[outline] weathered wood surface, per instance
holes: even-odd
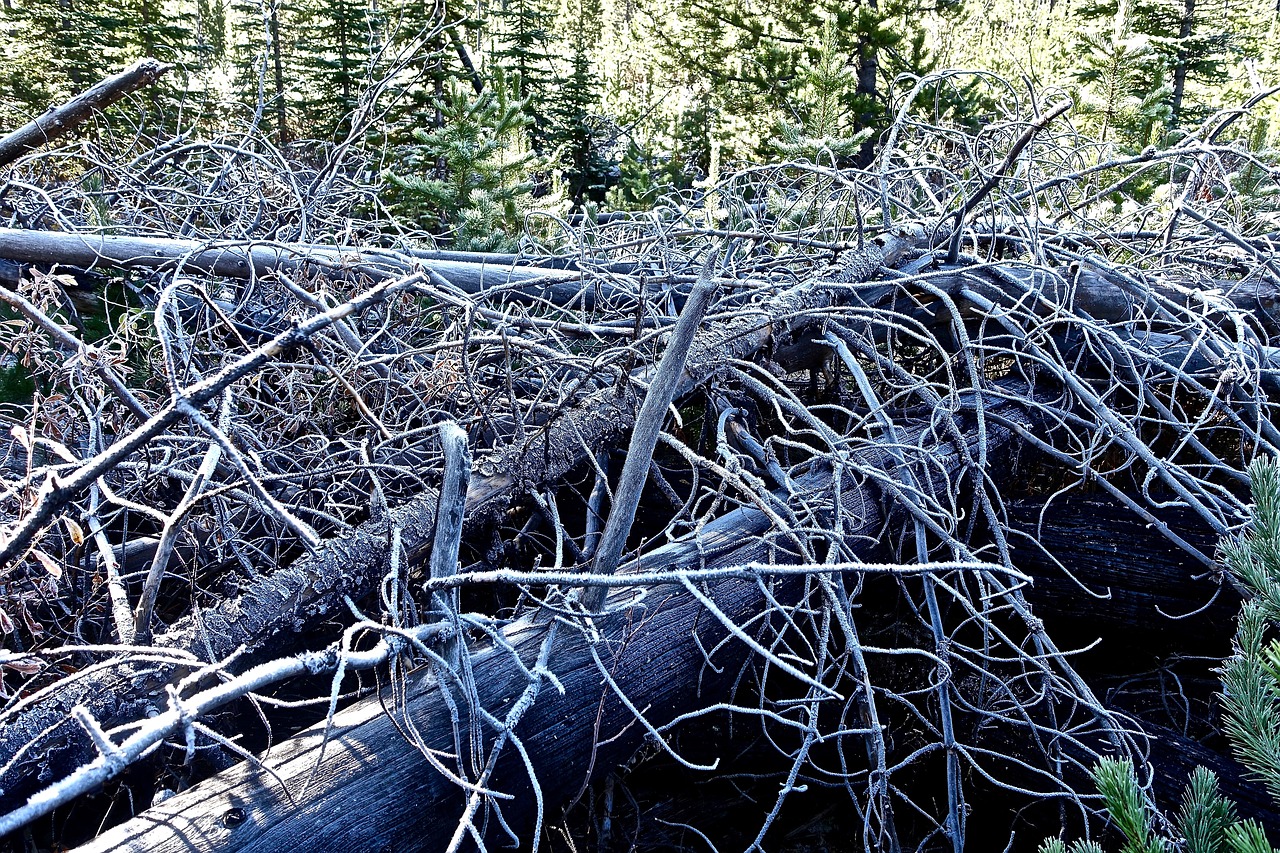
[[[363,850],[445,850],[463,807],[463,792],[432,769],[384,712],[387,696],[363,701],[338,715],[323,765],[315,764],[324,732],[321,725],[277,747],[265,762],[278,778],[243,764],[166,801],[81,848],[85,851],[317,851],[346,847]],[[550,661],[565,693],[546,685],[516,730],[531,757],[545,807],[552,814],[593,777],[630,758],[647,733],[600,677],[593,651],[630,701],[656,727],[681,714],[725,700],[751,652],[743,643],[732,639],[718,648],[727,632],[694,597],[677,587],[650,589],[639,605],[617,609],[599,622],[600,640],[592,646],[584,632],[561,629]],[[763,559],[778,547],[761,536],[772,524],[762,511],[746,507],[720,518],[704,534],[657,549],[629,569],[730,566]],[[473,654],[473,666],[481,704],[500,719],[529,681],[506,653],[490,648]],[[428,748],[455,753],[448,711],[434,675],[414,683],[397,715],[411,716]],[[537,808],[530,781],[514,755],[508,756],[492,787],[516,797],[503,803],[503,816],[527,848]],[[878,548],[884,519],[873,486],[864,483],[843,498],[851,511],[849,541],[865,553]],[[768,608],[765,593],[755,580],[733,579],[709,584],[708,595],[729,618],[741,625]],[[543,619],[524,619],[506,629],[511,644],[520,650],[525,667],[532,667],[546,629]],[[804,583],[799,576],[779,578],[769,591],[776,600],[795,603]],[[795,483],[810,497],[830,486],[830,472],[813,472]],[[944,444],[935,449],[942,468],[956,470],[962,456]],[[992,425],[986,439],[993,450],[1007,444],[1010,431]],[[889,453],[861,454],[863,463],[893,467]],[[611,606],[623,605],[634,592],[625,588],[610,595]],[[708,662],[705,650],[717,650]]]
[[[239,596],[177,623],[156,638],[157,645],[206,659],[224,657],[241,645],[255,650],[343,608],[343,597],[359,598],[375,585],[384,573],[391,523],[401,527],[409,560],[420,560],[429,548],[436,509],[434,492],[429,490],[394,512],[391,519],[371,522],[347,536],[327,542],[320,552],[263,577]],[[0,741],[0,809],[8,812],[40,788],[51,771],[55,777],[95,755],[87,735],[67,717],[72,706],[83,704],[108,726],[144,716],[166,684],[187,668],[156,662],[142,666],[126,663],[90,670],[15,705],[2,719],[10,736]],[[636,413],[648,368],[640,368],[635,382],[601,389],[562,411],[535,440],[514,442],[481,456],[479,467],[492,473],[474,476],[468,494],[468,526],[483,524],[523,489],[556,481],[585,460],[588,448],[609,446],[625,436]],[[840,298],[840,290],[804,285],[783,291],[747,307],[740,314],[707,325],[697,337],[676,394],[685,395],[736,358],[748,358],[770,343],[779,362],[806,358],[806,325],[789,319],[808,312],[812,317]],[[853,281],[868,279],[879,268],[875,261],[856,266]],[[886,250],[884,259],[891,262],[912,240],[906,236]],[[1063,592],[1065,602],[1079,601],[1072,589]],[[53,235],[79,241],[77,235]],[[0,229],[0,256],[5,233]]]
[[[34,120],[0,139],[0,167],[8,165],[22,155],[62,136],[82,123],[95,112],[102,110],[134,92],[152,85],[173,66],[146,57],[123,71],[105,79],[63,105],[53,106]]]
[[[381,576],[387,548],[387,521],[361,528],[311,561],[303,561],[269,577],[263,586],[203,614],[201,629],[189,620],[161,638],[161,644],[202,654],[206,640],[214,645],[216,654],[226,654],[242,642],[256,647],[333,609],[344,595],[360,596]],[[628,430],[647,374],[642,367],[635,382],[601,388],[565,411],[538,440],[513,443],[488,454],[484,460],[494,472],[474,479],[467,507],[472,518],[492,510],[532,484],[553,481],[583,461],[586,449],[606,445]],[[745,307],[737,316],[708,326],[696,341],[678,393],[687,393],[735,359],[750,357],[769,344],[778,345],[775,356],[780,362],[790,346],[798,353],[804,349],[805,325],[792,322],[797,317],[820,317],[824,310],[842,298],[841,290],[812,281]],[[96,674],[42,705],[34,700],[19,706],[16,716],[25,733],[50,733],[76,749],[76,761],[85,760],[89,743],[76,728],[65,723],[66,710],[80,701],[110,724],[145,713],[148,696],[173,677],[162,665],[113,674],[105,682]],[[396,520],[407,530],[406,550],[420,557],[430,539],[435,495],[428,493],[401,510]],[[253,264],[321,263],[340,270],[342,257],[321,254],[314,257],[267,246],[258,260],[258,248],[230,250],[230,262],[248,270]],[[35,773],[48,766],[42,748],[31,748],[25,758],[13,764],[8,756],[0,765],[33,783]],[[156,258],[127,254],[147,247],[112,244],[113,264],[156,266]],[[181,248],[195,252],[212,271],[223,261],[222,249],[208,249],[204,244],[184,243]],[[854,265],[853,281],[865,280],[877,272],[883,257]],[[22,789],[9,782],[2,796],[22,796]],[[5,254],[3,241],[8,232],[0,231],[0,255]],[[173,263],[181,254],[163,256],[163,263]],[[726,528],[728,537],[741,536],[743,531]],[[11,739],[15,746],[28,742],[24,737]],[[75,235],[69,235],[83,247],[85,238]],[[25,237],[36,232],[12,232]]]
[[[1011,501],[1007,507],[1011,528],[1023,535],[1012,538],[1017,567],[1036,579],[1027,595],[1050,626],[1050,634],[1071,646],[1066,637],[1086,643],[1105,634],[1110,645],[1144,652],[1222,654],[1228,652],[1241,597],[1222,574],[1216,574],[1183,551],[1175,547],[1149,523],[1129,512],[1120,502],[1104,494],[1066,494],[1047,505],[1034,501]],[[1155,511],[1158,518],[1204,554],[1214,554],[1219,537],[1190,510],[1168,508]]]
[[[1246,312],[1269,329],[1276,329],[1275,315],[1280,308],[1280,288],[1270,281],[1258,279],[1243,281],[1218,279],[1178,282],[1162,279],[1136,279],[1086,265],[1051,270],[999,263],[981,266],[943,266],[919,270],[917,279],[924,285],[960,300],[966,290],[1005,306],[1022,300],[1032,310],[1046,313],[1064,308],[1084,313],[1098,321],[1125,322],[1140,312],[1159,315],[1162,306],[1178,306],[1208,313]],[[873,305],[892,292],[887,283],[882,289],[869,289],[863,299]],[[949,318],[940,314],[937,322],[947,322]]]
[[[584,292],[581,273],[573,270],[533,268],[415,257],[393,251],[304,244],[248,243],[241,241],[223,244],[183,239],[84,234],[0,228],[0,258],[34,264],[65,264],[84,268],[109,267],[124,269],[181,269],[241,279],[276,271],[296,272],[308,268],[340,273],[353,272],[378,280],[408,274],[420,266],[433,272],[466,293],[511,290],[521,294],[566,301]]]
[[[329,842],[369,849],[442,850],[462,810],[462,794],[430,770],[371,699],[339,715],[325,760],[307,791],[291,804],[271,776],[244,764],[170,800],[110,832],[82,850],[237,850],[264,851],[321,849]],[[1057,626],[1073,619],[1085,629],[1109,631],[1104,643],[1129,643],[1133,631],[1162,623],[1155,606],[1201,605],[1216,587],[1195,562],[1173,550],[1158,532],[1120,512],[1112,500],[1088,497],[1053,507],[1041,518],[1042,505],[1027,501],[1009,507],[1014,528],[1033,533],[1086,583],[1109,586],[1112,598],[1100,602],[1063,577],[1061,567],[1022,547],[1019,567],[1037,579],[1027,598]],[[640,607],[613,613],[600,624],[602,639],[595,648],[628,697],[657,726],[679,714],[722,699],[749,656],[745,647],[732,641],[719,648],[710,668],[697,647],[712,648],[725,636],[722,628],[678,588],[651,591]],[[597,774],[627,759],[645,734],[602,682],[582,634],[562,633],[552,659],[564,696],[547,686],[518,729],[532,755],[549,814]],[[717,520],[697,541],[680,541],[653,552],[628,569],[729,565],[761,558],[768,521],[758,510],[743,509]],[[483,705],[499,718],[528,683],[504,654],[487,648],[473,657]],[[450,725],[435,678],[427,675],[416,684],[405,704],[429,746],[452,752]],[[321,734],[319,727],[279,747],[267,763],[288,784],[311,776]],[[1156,769],[1172,774],[1157,787],[1161,802],[1175,804],[1188,765],[1183,748],[1195,744],[1169,732],[1154,731],[1163,742],[1153,749]],[[511,758],[494,787],[525,800],[504,806],[504,817],[522,832],[532,831],[532,795],[522,767]],[[740,624],[765,606],[754,583],[725,581],[713,585],[713,600]],[[1216,758],[1213,765],[1243,804],[1270,825],[1276,818],[1264,809],[1265,800],[1231,762]],[[527,619],[509,633],[527,668],[532,666],[546,625]],[[1229,635],[1231,620],[1221,618],[1239,601],[1230,590],[1203,616]],[[1213,535],[1189,517],[1165,513],[1194,544],[1206,544]],[[875,533],[884,521],[873,501],[863,501],[859,533]],[[771,590],[784,601],[795,594],[794,582],[783,580]],[[1117,674],[1131,658],[1118,655]],[[614,593],[614,606],[630,593]],[[993,437],[998,445],[1008,438],[1003,432]],[[809,493],[823,485],[808,481]]]
[[[429,489],[385,519],[373,521],[347,536],[327,541],[320,551],[263,577],[242,594],[177,623],[154,639],[157,646],[188,653],[201,660],[221,659],[243,645],[254,651],[282,634],[296,632],[345,606],[344,598],[362,598],[384,576],[391,524],[402,527],[408,561],[420,561],[430,546],[436,510],[436,493]],[[19,702],[0,719],[12,736],[0,740],[0,812],[16,808],[44,784],[37,777],[56,776],[94,757],[91,740],[66,714],[79,703],[109,727],[139,717],[183,668],[158,663],[126,664],[97,669]],[[510,441],[477,459],[477,471],[467,491],[467,523],[470,528],[500,513],[521,490],[555,482],[586,460],[591,449],[612,446],[629,433],[652,368],[640,367],[630,381],[598,389],[560,411],[557,417],[529,438]],[[705,326],[695,337],[686,366],[677,383],[676,397],[684,396],[736,359],[748,358],[770,343],[784,345],[802,336],[821,310],[836,301],[840,292],[809,283],[771,294],[736,314]],[[869,250],[853,274],[867,279],[921,238],[917,233],[907,233]],[[797,313],[814,312],[808,323],[797,321]],[[0,255],[4,255],[4,230],[0,228]]]

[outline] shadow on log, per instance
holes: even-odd
[[[660,728],[681,715],[727,701],[752,654],[697,599],[678,586],[650,588],[640,603],[626,606],[636,590],[625,588],[609,597],[611,612],[598,623],[599,641],[592,642],[589,632],[561,623],[548,650],[550,617],[544,614],[515,623],[503,633],[511,648],[491,647],[473,653],[471,661],[479,703],[490,723],[507,715],[538,676],[537,660],[547,661],[563,691],[547,679],[515,729],[537,781],[512,749],[506,749],[489,785],[502,812],[474,820],[488,843],[500,843],[509,828],[526,847],[544,817],[554,814],[592,779],[628,760],[646,738],[646,725]],[[482,745],[466,742],[470,722],[464,700],[450,698],[433,675],[418,678],[400,704],[389,692],[337,714],[327,748],[322,724],[279,746],[264,760],[269,772],[244,763],[164,802],[80,848],[84,851],[320,851],[347,847],[354,850],[445,850],[463,829],[467,792],[433,769],[420,748],[449,763],[481,747],[488,754],[496,736],[488,723]],[[715,520],[695,539],[678,541],[648,554],[629,569],[741,565],[778,556],[777,543],[768,542],[769,515],[757,509],[740,509]],[[750,624],[774,602],[795,603],[805,595],[805,578],[791,574],[766,585],[758,579],[710,582],[705,593],[736,625]],[[847,535],[860,549],[876,548],[883,521],[875,486],[845,477],[845,506],[852,512]],[[831,486],[831,473],[818,470],[795,482],[810,499]],[[962,459],[955,449],[942,444],[932,451],[942,467],[957,470]],[[1009,431],[989,424],[987,440],[993,450],[1008,443]],[[860,454],[863,465],[892,466],[890,453]],[[451,703],[462,716],[456,729],[451,721]],[[417,747],[406,740],[405,732],[416,732]]]

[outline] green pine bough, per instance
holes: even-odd
[[[1254,506],[1249,528],[1237,538],[1225,540],[1220,547],[1221,560],[1250,597],[1241,607],[1233,654],[1220,668],[1225,732],[1236,758],[1263,784],[1273,800],[1280,804],[1280,640],[1266,638],[1268,626],[1280,625],[1280,462],[1263,458],[1249,467]],[[1178,813],[1169,821],[1158,815],[1141,788],[1131,761],[1105,758],[1093,769],[1093,779],[1111,822],[1125,839],[1120,853],[1276,853],[1256,820],[1237,820],[1235,804],[1220,793],[1215,773],[1199,766],[1188,781]],[[1040,846],[1040,853],[1104,853],[1101,845],[1094,841],[1077,840],[1069,845],[1059,838],[1048,839]]]

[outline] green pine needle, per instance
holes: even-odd
[[[1246,820],[1228,827],[1226,831],[1226,839],[1231,853],[1274,853],[1273,849],[1269,843],[1262,827],[1256,822],[1252,820]]]
[[[1093,772],[1094,781],[1103,798],[1111,818],[1127,840],[1122,853],[1160,853],[1165,850],[1165,843],[1151,834],[1149,810],[1143,793],[1138,784],[1131,761],[1103,758]]]
[[[1202,766],[1194,770],[1183,795],[1182,805],[1177,822],[1178,831],[1184,836],[1186,853],[1218,853],[1226,848],[1226,831],[1236,819],[1234,805],[1220,794],[1216,774]]]

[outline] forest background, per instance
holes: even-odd
[[[483,0],[465,6],[379,0],[5,0],[0,7],[0,127],[13,128],[141,56],[153,56],[176,67],[143,97],[127,128],[104,120],[91,133],[197,134],[269,140],[288,159],[322,163],[333,157],[360,156],[370,192],[358,218],[459,249],[509,250],[531,210],[561,215],[647,209],[665,192],[701,192],[742,163],[804,158],[836,166],[867,165],[891,110],[920,76],[957,67],[999,75],[1004,84],[971,75],[932,90],[918,107],[976,127],[1000,117],[1003,84],[1016,88],[1014,101],[1066,90],[1077,103],[1071,120],[1114,152],[1172,145],[1216,109],[1242,103],[1280,80],[1279,6],[1268,0],[939,0],[930,4],[897,0]],[[1257,154],[1270,148],[1280,130],[1274,98],[1232,129]]]

